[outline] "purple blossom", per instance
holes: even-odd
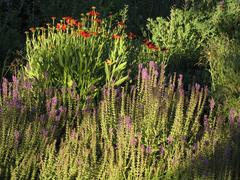
[[[131,119],[129,116],[126,116],[125,119],[127,129],[130,130],[132,126]]]
[[[136,138],[134,137],[132,137],[130,142],[131,146],[135,146],[137,142]]]
[[[138,63],[138,69],[140,73],[143,67],[143,64],[141,62],[139,65]]]
[[[41,131],[42,135],[45,137],[49,136],[48,135],[48,129],[47,131],[44,127]]]
[[[16,76],[14,74],[12,77],[13,82],[16,83],[18,82],[18,80]]]
[[[28,90],[31,90],[32,88],[32,83],[28,81],[24,82],[24,83],[23,87]]]
[[[181,74],[179,74],[178,83],[179,88],[182,88],[183,80],[183,75]]]
[[[52,98],[51,103],[52,107],[55,107],[57,104],[57,97],[56,96]]]
[[[196,91],[198,92],[200,89],[200,85],[196,83],[195,86]]]
[[[230,110],[229,119],[230,127],[233,128],[234,126],[235,112],[235,110],[233,109]]]
[[[154,72],[155,77],[156,76],[160,75],[159,74],[159,73],[156,69]]]
[[[207,94],[208,92],[208,86],[205,86],[204,89],[204,93]]]
[[[149,64],[150,68],[155,69],[156,67],[156,63],[154,61],[150,61]]]
[[[210,106],[210,111],[212,112],[214,108],[215,104],[215,102],[213,98],[211,98],[210,102],[209,100]]]
[[[18,146],[21,136],[20,132],[17,130],[15,130],[14,133],[14,138],[15,142],[17,145]]]
[[[173,138],[171,135],[169,136],[168,136],[167,140],[168,144],[172,144],[174,139]]]
[[[40,121],[44,121],[46,119],[46,115],[45,114],[41,114],[43,115],[40,115]]]
[[[56,110],[56,116],[60,116],[63,111],[63,107],[61,106],[60,105],[59,109]]]
[[[2,88],[3,96],[4,97],[6,98],[8,94],[8,80],[5,78],[3,78]]]
[[[205,132],[209,130],[209,123],[207,115],[204,115],[204,130]]]
[[[152,147],[148,146],[147,146],[145,150],[147,154],[151,154],[152,152]]]
[[[198,149],[198,144],[196,143],[194,143],[193,148],[194,151],[196,152]]]
[[[149,78],[149,77],[148,73],[147,68],[143,68],[142,71],[142,79],[144,80],[148,80]]]
[[[75,139],[77,134],[75,130],[72,130],[70,136],[72,139]]]
[[[164,156],[165,155],[165,151],[163,145],[160,145],[160,147],[159,151],[161,156]]]

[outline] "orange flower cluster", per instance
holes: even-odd
[[[132,40],[136,38],[136,35],[133,33],[132,32],[128,33],[128,37],[131,41]]]
[[[90,11],[86,14],[90,16],[96,16],[94,17],[99,16],[100,16],[100,13],[94,10]]]
[[[67,27],[67,25],[65,24],[57,23],[56,25],[56,29],[59,30],[66,31]]]
[[[117,34],[113,34],[112,37],[114,39],[120,39],[121,37],[121,35]]]
[[[91,33],[90,33],[86,31],[80,31],[80,35],[85,38],[87,38],[91,37]]]
[[[150,49],[153,50],[160,50],[160,48],[158,47],[152,42],[148,40],[144,40],[144,44]]]

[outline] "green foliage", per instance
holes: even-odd
[[[127,62],[128,56],[131,50],[129,41],[124,27],[120,26],[114,27],[116,22],[114,18],[106,19],[100,19],[96,16],[83,15],[79,22],[81,26],[75,27],[69,22],[64,21],[71,21],[76,24],[76,20],[69,17],[65,20],[61,20],[61,23],[57,23],[57,27],[48,25],[48,29],[42,28],[32,29],[33,33],[30,35],[27,33],[26,47],[27,65],[24,70],[25,75],[31,78],[35,78],[38,82],[38,86],[67,87],[75,86],[83,100],[90,92],[93,97],[98,94],[97,90],[100,85],[108,84],[114,81],[114,85],[120,85],[129,78],[124,73],[127,66]],[[121,21],[126,22],[127,7],[120,13]],[[97,87],[93,93],[91,87]],[[98,13],[93,8],[92,12]]]
[[[188,10],[172,9],[169,19],[165,19],[161,17],[157,17],[156,20],[148,19],[147,28],[151,35],[151,41],[160,48],[167,49],[167,51],[158,51],[156,60],[162,62],[168,63],[168,69],[172,72],[176,71],[183,74],[185,78],[187,78],[186,82],[192,82],[193,76],[197,77],[197,80],[201,82],[207,82],[206,71],[204,66],[199,65],[201,54],[207,40],[214,34],[214,30],[212,26],[208,23],[208,15],[200,12],[196,12],[192,10]]]
[[[165,76],[165,68],[162,64],[159,72],[156,63],[151,61],[146,67],[139,66],[137,85],[130,89],[125,85],[120,92],[111,84],[103,89],[103,98],[95,108],[88,104],[87,109],[81,109],[79,96],[74,89],[62,89],[61,91],[48,89],[44,90],[40,88],[33,89],[29,84],[29,79],[16,79],[11,83],[5,79],[1,98],[0,151],[0,158],[1,178],[32,179],[38,178],[43,179],[66,179],[70,178],[77,179],[139,179],[170,178],[203,177],[203,172],[208,172],[219,177],[223,172],[216,168],[232,168],[231,165],[220,163],[222,154],[227,143],[230,142],[233,125],[225,126],[214,115],[209,115],[208,122],[204,116],[204,129],[200,125],[207,96],[207,89],[202,89],[199,85],[193,86],[190,95],[183,90],[182,76],[179,76],[176,84],[176,74],[168,81]],[[237,153],[238,144],[232,144],[230,148],[235,148],[233,157],[238,157]],[[209,161],[216,169],[204,167],[205,160]],[[238,161],[228,160],[237,166]],[[196,161],[192,162],[193,157]]]
[[[239,86],[240,88],[239,74],[240,76],[240,64],[239,60],[240,56],[240,50],[239,52],[240,46],[239,41],[229,39],[229,38],[222,35],[221,37],[217,37],[209,41],[208,45],[206,48],[206,55],[209,65],[209,70],[211,74],[213,91],[217,100],[220,102],[225,103],[225,108],[229,110],[234,104],[238,106],[236,102],[238,101],[240,91]],[[231,104],[230,98],[232,102]]]
[[[239,1],[233,0],[228,0],[226,1],[218,4],[218,6],[214,10],[212,13],[211,22],[214,26],[217,32],[224,35],[229,37],[231,39],[238,39],[236,40],[240,41],[240,35],[239,31],[240,25],[240,6]]]

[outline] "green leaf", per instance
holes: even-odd
[[[124,62],[120,64],[115,68],[117,69],[113,69],[113,75],[115,72],[122,71],[124,69],[125,69],[127,62]]]
[[[128,76],[126,76],[122,78],[117,81],[114,85],[117,86],[121,85],[122,83],[128,79]]]
[[[110,78],[110,72],[108,66],[108,65],[105,61],[105,72],[107,80],[108,82]]]

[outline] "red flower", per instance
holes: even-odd
[[[132,40],[136,38],[136,35],[134,33],[130,32],[129,34],[128,32],[128,38]]]
[[[56,24],[56,29],[59,30],[61,29],[61,24],[59,23]]]
[[[120,39],[121,37],[121,35],[115,34],[113,34],[112,37],[114,39]]]
[[[97,18],[92,20],[96,22],[98,23],[101,23],[103,21],[101,19]]]
[[[62,29],[64,32],[67,28],[67,25],[66,24],[62,24],[61,30]]]
[[[159,50],[159,47],[158,47],[153,43],[147,40],[144,40],[144,44],[150,49],[155,50]]]
[[[125,26],[125,24],[122,20],[121,22],[118,22],[118,26],[123,27]]]
[[[87,13],[87,15],[92,16],[99,16],[100,14],[100,13],[94,10],[90,11]]]
[[[67,28],[67,25],[66,24],[62,24],[58,23],[56,25],[56,29],[58,30],[62,29],[64,32]]]
[[[77,22],[76,26],[79,27],[81,27],[83,25],[79,22]]]
[[[91,34],[89,32],[85,31],[80,31],[80,35],[85,38],[87,38],[91,37]]]

